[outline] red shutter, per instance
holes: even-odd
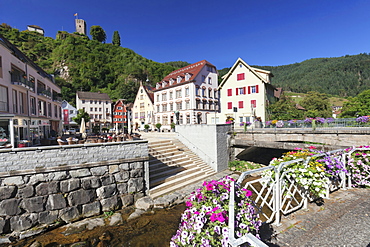
[[[228,89],[227,92],[227,96],[232,96],[232,89]]]
[[[228,109],[232,109],[232,102],[228,102],[227,105],[228,105]]]
[[[243,93],[246,94],[246,87],[243,88]]]
[[[239,108],[242,109],[243,107],[243,101],[239,101]]]
[[[244,78],[244,73],[239,73],[241,74],[237,74],[237,80],[239,81],[240,80],[244,80],[245,76]]]
[[[256,93],[259,93],[259,88],[257,84],[256,87]]]
[[[252,108],[256,108],[256,100],[251,100],[251,104]]]
[[[238,93],[239,88],[236,88],[236,95],[238,95],[239,91]]]
[[[248,94],[252,93],[251,92],[251,88],[252,87],[248,86]]]

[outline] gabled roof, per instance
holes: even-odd
[[[192,81],[193,81],[203,68],[207,65],[215,68],[215,72],[217,71],[215,66],[207,61],[206,60],[202,60],[202,61],[197,62],[179,69],[172,72],[162,79],[162,81],[157,83],[161,84],[161,87],[157,89],[152,90],[154,91],[159,90],[177,85],[186,83]],[[191,75],[190,76],[189,80],[185,80],[185,75],[187,74]],[[173,83],[171,86],[169,83],[170,79],[173,79]],[[178,84],[177,79],[179,77],[181,77],[181,80]],[[166,83],[167,81],[167,85],[163,85],[165,81]]]
[[[44,30],[44,29],[36,25],[29,25],[26,27],[31,27],[37,29]]]
[[[241,64],[245,66],[248,69],[258,78],[264,83],[269,84],[269,82],[267,81],[256,72],[260,72],[268,74],[269,74],[272,76],[273,76],[271,72],[269,71],[264,70],[252,67],[248,65],[245,61],[240,58],[237,59],[237,60],[226,75],[225,75],[221,78],[223,79],[218,88],[218,89],[222,89],[223,86],[228,79],[232,74],[239,64]]]
[[[82,100],[82,99],[87,100],[111,100],[107,93],[93,92],[86,92],[78,91],[77,94],[78,98]]]
[[[152,103],[153,105],[154,103],[154,98],[153,87],[149,86],[144,86],[143,84],[143,87],[148,96]]]

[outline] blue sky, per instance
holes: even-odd
[[[205,59],[214,64],[219,69],[232,66],[239,56],[250,65],[285,65],[319,57],[336,57],[370,52],[370,0],[265,0],[261,1],[241,0],[182,0],[67,0],[0,0],[0,21],[20,30],[25,30],[28,25],[37,25],[43,28],[46,36],[55,38],[57,31],[61,30],[75,32],[74,14],[78,12],[78,17],[86,21],[88,29],[93,25],[100,25],[107,33],[107,43],[111,42],[114,30],[119,32],[122,46],[129,48],[142,56],[157,62],[182,61],[193,63]]]

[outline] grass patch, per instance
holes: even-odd
[[[233,171],[237,171],[242,172],[259,168],[263,167],[264,166],[260,164],[247,161],[234,160],[234,161],[229,162],[229,169]]]

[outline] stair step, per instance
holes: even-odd
[[[202,175],[190,178],[180,178],[177,180],[172,180],[171,182],[162,184],[155,187],[149,190],[149,193],[152,198],[156,198],[164,195],[182,188],[184,187],[200,181],[205,180],[209,177],[215,174],[215,172],[212,174]]]

